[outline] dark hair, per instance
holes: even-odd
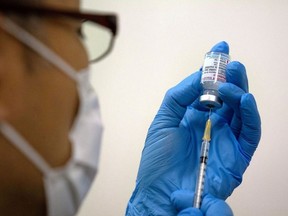
[[[20,16],[16,14],[12,14],[7,13],[7,17],[8,16],[20,25],[26,28],[28,29],[26,30],[31,30],[32,24],[34,21],[35,23],[35,17],[28,16],[23,19],[23,16]],[[39,6],[39,5],[42,0],[0,0],[0,4],[3,3],[3,4],[7,3],[9,5],[18,5],[16,4],[24,5],[28,5]]]
[[[12,3],[15,4],[28,4],[37,5],[42,1],[40,0],[0,0],[0,2],[7,3],[5,2],[12,4]]]

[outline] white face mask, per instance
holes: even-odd
[[[69,135],[70,140],[72,144],[72,155],[69,161],[64,167],[56,168],[51,168],[49,165],[29,144],[8,122],[0,122],[0,132],[16,147],[25,154],[30,161],[43,173],[44,184],[47,202],[48,215],[55,216],[61,216],[74,215],[77,211],[82,201],[91,185],[97,170],[99,157],[102,130],[102,126],[99,109],[98,99],[89,82],[89,73],[88,69],[77,72],[59,56],[33,36],[10,20],[5,18],[1,27],[8,33],[15,37],[62,71],[72,79],[77,82],[78,91],[80,103],[78,114],[75,120]]]

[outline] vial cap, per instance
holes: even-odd
[[[217,96],[210,94],[205,94],[200,96],[200,101],[205,107],[210,108],[220,108],[222,106],[222,102],[220,98]]]

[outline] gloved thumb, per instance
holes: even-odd
[[[185,209],[193,206],[194,193],[190,191],[186,190],[177,190],[171,194],[170,199],[173,205],[179,212]]]
[[[224,200],[218,199],[209,194],[204,197],[201,208],[201,212],[202,210],[206,216],[220,215],[223,216],[233,216],[233,214],[232,210],[229,206]]]
[[[177,216],[203,216],[202,212],[198,209],[196,208],[192,208],[193,202],[194,193],[184,190],[178,190],[171,194],[170,199],[172,203],[177,210],[179,212]]]
[[[199,209],[190,207],[191,208],[187,208],[181,211],[177,216],[203,216],[203,214]]]
[[[171,194],[170,199],[173,205],[179,213],[178,216],[199,216],[203,215],[208,216],[213,216],[217,215],[226,216],[233,216],[233,213],[231,209],[228,205],[224,200],[218,199],[209,194],[204,197],[202,202],[201,211],[198,210],[200,209],[192,208],[194,197],[194,193],[190,191],[184,190],[177,190]]]

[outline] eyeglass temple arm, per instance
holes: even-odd
[[[115,15],[92,15],[90,18],[90,14],[86,14],[87,18],[86,20],[91,20],[101,25],[110,29],[114,36],[118,35],[117,34],[117,16]]]
[[[46,15],[64,16],[68,16],[72,18],[92,21],[96,23],[105,27],[109,28],[114,36],[116,36],[117,32],[117,16],[114,14],[106,14],[101,15],[89,13],[81,13],[77,11],[61,10],[62,9],[52,8],[43,8],[27,5],[21,4],[1,3],[0,4],[0,11],[6,11],[19,13],[24,14],[29,14],[33,13],[41,16]]]

